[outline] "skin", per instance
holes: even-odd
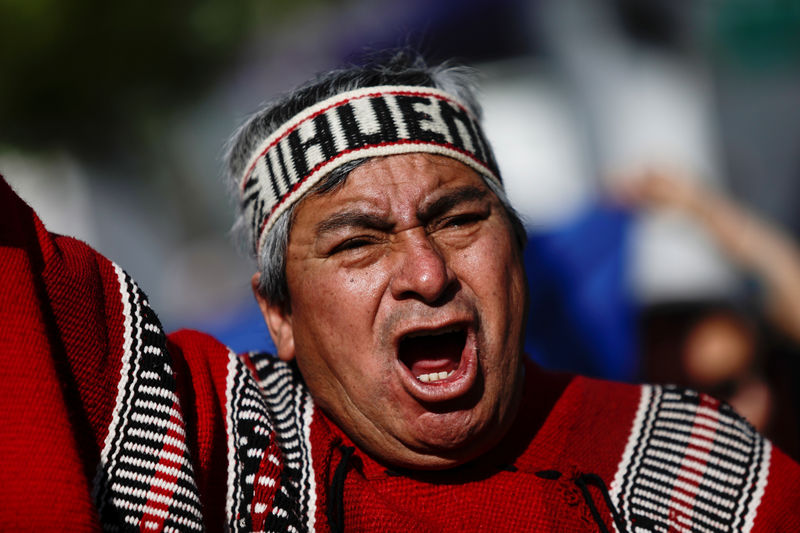
[[[353,170],[344,186],[332,192],[307,196],[298,205],[290,234],[286,266],[290,305],[274,305],[255,292],[282,360],[295,359],[316,402],[356,444],[372,456],[388,465],[417,469],[439,469],[455,466],[476,458],[496,444],[509,429],[518,408],[522,386],[522,342],[526,290],[521,259],[505,210],[477,173],[456,160],[441,156],[417,153],[375,158]],[[454,329],[465,331],[466,339],[457,369],[447,379],[423,384],[399,358],[400,340],[410,333],[438,333]],[[429,370],[448,363],[430,356],[419,365]]]
[[[724,381],[740,378],[749,372],[755,357],[755,344],[747,325],[734,316],[723,313],[715,313],[704,318],[693,327],[687,339],[682,359],[685,371],[693,383],[699,386],[714,386]]]

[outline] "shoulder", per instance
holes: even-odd
[[[636,411],[629,428],[627,441],[613,478],[611,496],[620,503],[620,510],[627,522],[647,528],[679,522],[690,528],[703,527],[713,530],[753,531],[754,525],[770,518],[763,504],[766,498],[773,498],[779,482],[774,472],[775,460],[786,461],[776,449],[727,404],[707,395],[674,386],[640,385]],[[796,465],[785,463],[796,471]]]
[[[573,381],[573,392],[584,411],[602,413],[602,418],[613,417],[619,422],[629,422],[628,432],[631,438],[653,439],[668,436],[675,441],[691,441],[693,446],[699,446],[701,442],[712,443],[720,447],[730,446],[730,452],[758,445],[763,439],[752,426],[726,403],[708,395],[693,390],[671,385],[634,384],[620,383],[577,376]]]
[[[315,504],[314,480],[311,452],[311,425],[315,408],[295,365],[286,363],[269,353],[254,352],[237,354],[211,336],[196,331],[182,330],[169,335],[171,352],[179,358],[177,375],[179,386],[185,383],[191,394],[193,413],[191,418],[198,422],[197,432],[210,425],[209,417],[221,418],[215,426],[225,429],[214,436],[224,438],[227,457],[226,517],[241,517],[230,529],[303,530]],[[209,439],[197,438],[199,443]]]
[[[727,404],[707,395],[675,386],[625,384],[574,376],[562,397],[558,411],[566,421],[566,446],[579,469],[597,472],[609,485],[609,493],[625,523],[649,531],[667,530],[677,524],[689,530],[728,531],[749,531],[800,530],[797,514],[800,502],[800,467],[777,449]]]
[[[285,363],[271,353],[255,351],[241,353],[237,353],[214,337],[199,331],[188,329],[182,329],[171,333],[167,336],[170,353],[185,361],[190,367],[207,366],[214,370],[217,366],[226,375],[237,372],[246,374],[261,386],[265,380],[269,381],[271,375],[276,374],[287,376],[293,381],[302,381],[299,372],[295,370],[295,365]]]

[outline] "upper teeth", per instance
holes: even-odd
[[[452,370],[448,372],[447,371],[435,372],[420,375],[417,379],[421,381],[426,383],[430,382],[434,382],[445,378],[450,376],[455,372]]]

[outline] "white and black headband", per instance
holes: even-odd
[[[340,165],[357,159],[417,152],[439,154],[458,160],[502,186],[493,155],[476,118],[454,97],[438,89],[415,86],[378,86],[344,92],[309,107],[285,123],[258,146],[241,179],[241,195],[242,207],[252,228],[255,250],[259,253],[266,235],[279,215],[300,199],[323,177]]]

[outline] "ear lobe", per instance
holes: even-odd
[[[255,273],[251,279],[251,284],[253,292],[263,315],[271,336],[277,348],[277,354],[280,359],[286,362],[292,361],[295,357],[295,349],[291,311],[287,303],[281,304],[270,303],[258,288],[260,277],[260,273]]]

